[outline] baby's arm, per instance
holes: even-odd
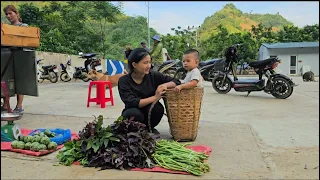
[[[180,90],[185,89],[190,89],[195,88],[200,80],[200,78],[202,78],[201,74],[199,70],[195,71],[193,71],[191,75],[191,81],[185,83],[178,86],[176,86],[175,90],[178,92],[180,92]]]
[[[196,79],[192,80],[189,82],[187,82],[178,86],[182,87],[180,88],[183,89],[191,89],[197,86],[198,80],[194,80]]]

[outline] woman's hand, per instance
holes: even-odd
[[[164,85],[159,85],[155,93],[155,97],[158,99],[160,99],[161,98],[164,93],[165,95],[165,93],[167,89],[168,88]]]

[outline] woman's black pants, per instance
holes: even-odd
[[[145,124],[149,130],[148,119],[148,113],[151,106],[151,104],[141,108],[130,108],[123,110],[122,115],[124,118],[128,118],[134,117],[134,120]],[[151,112],[150,123],[153,130],[160,122],[162,118],[164,113],[164,109],[163,105],[159,102],[157,102],[154,106]]]

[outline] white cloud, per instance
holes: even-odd
[[[179,26],[181,26],[183,29],[188,27],[189,26],[197,25],[196,23],[197,21],[193,18],[191,16],[187,17],[183,14],[180,14],[172,12],[161,12],[159,15],[158,13],[156,17],[154,17],[151,13],[150,18],[150,26],[155,29],[161,34],[173,33],[171,30],[171,28],[175,28]]]

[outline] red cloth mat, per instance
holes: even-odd
[[[40,152],[36,152],[28,150],[14,149],[11,146],[11,142],[1,142],[1,151],[9,151],[16,152],[29,155],[36,156],[40,156],[44,155],[49,154],[59,149],[63,148],[64,145],[63,144],[58,146],[56,150],[45,150]],[[34,130],[25,129],[21,129],[21,134],[24,135],[28,135]],[[72,132],[72,136],[71,138],[72,140],[78,137],[77,133]]]
[[[186,172],[180,171],[176,171],[167,169],[157,166],[156,166],[152,168],[145,168],[143,169],[139,168],[135,168],[131,169],[131,171],[135,171],[152,172],[161,172],[175,174],[187,174],[185,175],[191,174]],[[197,152],[206,153],[204,154],[210,155],[210,154],[212,150],[210,147],[202,145],[198,145],[200,146],[187,146],[185,147],[193,150]],[[72,164],[76,165],[80,165],[80,162],[75,162]]]

